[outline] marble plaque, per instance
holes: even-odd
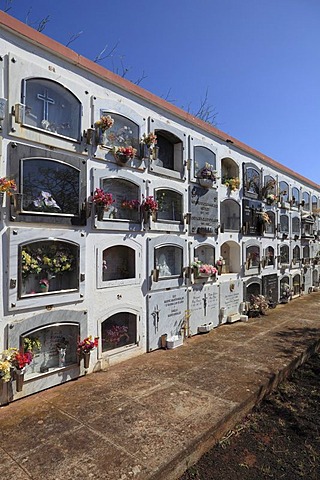
[[[217,191],[211,188],[207,189],[197,185],[195,185],[190,187],[191,208],[190,231],[191,234],[198,233],[203,233],[213,235],[218,225],[218,198]]]
[[[277,303],[278,301],[279,295],[278,282],[278,278],[277,274],[273,274],[269,275],[266,275],[262,277],[262,293],[265,297],[267,299]]]
[[[223,312],[223,316],[221,315],[220,323],[225,323],[229,315],[240,314],[240,304],[243,300],[242,293],[241,280],[230,280],[220,284],[220,312]]]
[[[187,288],[181,288],[162,292],[152,293],[148,297],[148,351],[152,351],[161,347],[161,336],[166,334],[169,337],[180,334],[180,332],[185,323],[187,312]]]
[[[194,335],[198,333],[198,327],[205,324],[212,323],[215,328],[219,323],[219,288],[217,284],[209,285],[202,285],[193,285],[188,293],[188,303],[189,309],[188,313],[189,319],[189,334]]]
[[[261,209],[261,202],[253,200],[249,200],[243,199],[242,203],[243,205],[243,224],[245,228],[245,234],[249,235],[252,234],[257,234],[259,230],[260,226],[259,221],[259,216],[256,212]]]
[[[310,290],[312,286],[312,271],[310,267],[306,267],[305,269],[304,267],[302,281],[304,289],[303,290],[304,293],[308,293]]]

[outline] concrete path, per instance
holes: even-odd
[[[176,479],[207,450],[251,410],[253,406],[320,346],[320,293],[312,293],[269,312],[266,316],[243,323],[224,325],[207,334],[199,335],[185,341],[184,345],[174,350],[162,350],[141,356],[101,372],[59,386],[0,408],[0,480],[121,480],[136,479],[168,480]]]

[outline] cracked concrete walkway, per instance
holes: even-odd
[[[175,480],[193,463],[243,417],[247,414],[258,401],[320,346],[320,293],[312,293],[268,312],[266,316],[243,323],[224,325],[206,334],[187,339],[182,347],[172,350],[161,350],[141,356],[112,367],[108,371],[96,373],[34,395],[0,408],[0,476],[1,480],[110,480]]]

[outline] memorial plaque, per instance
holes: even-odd
[[[304,293],[309,293],[311,288],[312,288],[312,271],[310,267],[305,267],[303,273],[303,277],[302,281],[304,289],[303,290]]]
[[[262,277],[262,293],[265,297],[268,300],[272,302],[277,303],[278,302],[279,294],[278,282],[278,278],[277,274],[272,274],[270,275],[266,275]]]
[[[213,285],[193,285],[191,289],[188,293],[189,317],[189,334],[194,335],[198,333],[198,327],[205,324],[212,323],[215,328],[219,323],[219,286],[215,284]]]
[[[223,316],[221,316],[221,323],[225,323],[229,315],[240,314],[240,304],[242,301],[242,295],[241,280],[231,280],[220,284],[220,312],[223,311]]]
[[[211,188],[207,189],[197,185],[195,185],[190,187],[191,208],[190,233],[203,233],[207,235],[213,235],[218,225],[218,198],[217,191]]]
[[[247,236],[252,234],[255,235],[260,232],[261,228],[261,222],[259,216],[257,212],[261,210],[261,202],[252,200],[243,199],[242,204],[243,202],[243,220],[244,232]]]
[[[152,351],[161,347],[161,336],[166,334],[169,338],[174,335],[179,335],[181,330],[185,324],[187,313],[187,292],[186,288],[182,288],[163,292],[153,293],[148,296],[148,351]]]

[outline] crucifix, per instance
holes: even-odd
[[[158,331],[159,317],[159,315],[160,311],[158,306],[157,304],[154,308],[154,311],[150,314],[154,317],[153,318],[155,329],[155,331]]]
[[[205,292],[203,299],[204,315],[205,317],[207,314],[207,296]]]
[[[46,90],[45,88],[44,94],[37,94],[37,98],[41,101],[43,101],[43,119],[41,120],[49,120],[49,104],[55,105],[55,101],[51,98],[49,97],[47,88]]]

